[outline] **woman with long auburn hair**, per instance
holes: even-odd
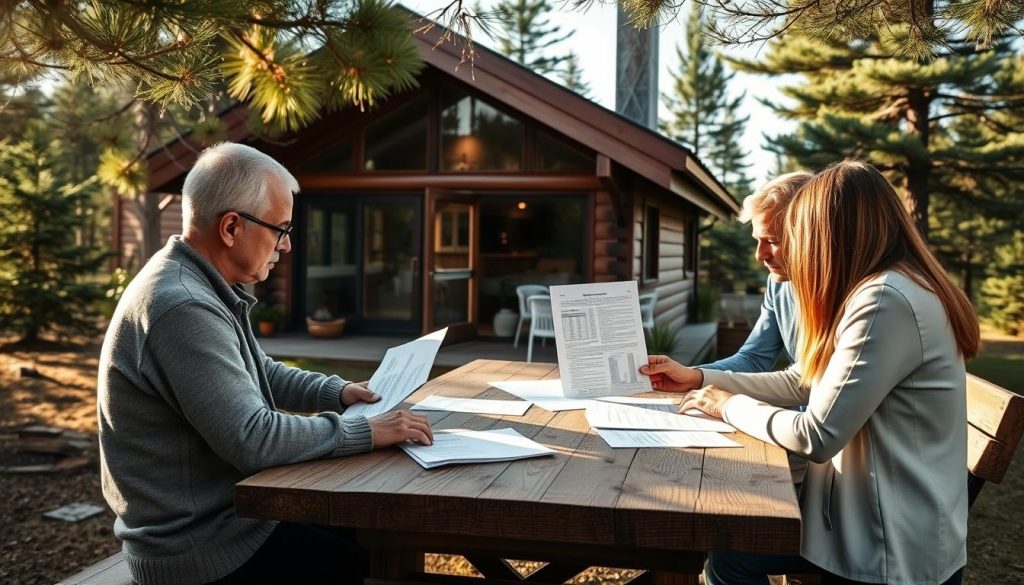
[[[894,585],[960,584],[966,559],[967,501],[966,464],[967,436],[965,359],[975,356],[980,342],[977,318],[966,296],[951,282],[923,240],[891,184],[874,167],[860,161],[843,161],[826,168],[808,181],[789,206],[783,229],[784,254],[799,308],[797,363],[785,371],[751,374],[702,370],[707,387],[688,393],[679,410],[695,408],[722,418],[744,432],[811,460],[800,493],[803,533],[800,556],[786,557],[712,552],[705,571],[708,585],[768,583],[766,574],[821,571],[824,583],[886,583]],[[804,412],[785,409],[795,405],[807,405]]]

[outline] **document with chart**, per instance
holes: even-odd
[[[569,398],[591,398],[601,396],[624,396],[652,390],[649,377],[639,374],[638,368],[647,363],[647,352],[639,308],[638,289],[635,281],[551,286],[550,293],[556,336],[556,348],[564,395]]]

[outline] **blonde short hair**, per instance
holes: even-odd
[[[769,215],[773,222],[777,219],[781,219],[782,214],[802,186],[814,175],[810,171],[802,170],[782,175],[768,182],[754,193],[743,200],[741,211],[738,218],[741,223],[749,223],[755,215]]]

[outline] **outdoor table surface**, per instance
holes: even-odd
[[[550,561],[583,568],[590,565],[638,568],[671,573],[696,573],[707,550],[724,550],[793,554],[799,553],[800,516],[784,450],[738,432],[727,435],[743,448],[666,448],[612,449],[589,427],[583,410],[550,412],[533,405],[523,417],[423,411],[435,430],[454,428],[482,430],[509,427],[557,451],[557,455],[509,462],[461,465],[425,470],[397,447],[359,455],[287,465],[262,471],[236,485],[236,506],[239,516],[355,528],[362,543],[373,552],[373,575],[401,579],[422,567],[422,552],[464,553],[474,564],[485,564],[483,556]],[[557,365],[478,359],[428,382],[397,408],[406,408],[432,394],[470,398],[515,399],[488,385],[489,381],[558,378]]]

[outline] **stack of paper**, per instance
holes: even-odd
[[[587,409],[586,415],[589,423],[612,448],[668,447],[739,447],[740,445],[720,435],[719,432],[731,432],[736,430],[725,422],[702,415],[676,414],[674,405],[651,403],[645,404],[638,399],[633,399],[633,403],[614,403],[606,401],[597,401]]]
[[[433,445],[424,445],[408,442],[398,445],[422,467],[428,469],[451,464],[463,464],[508,461],[555,454],[555,451],[523,436],[512,428],[484,431],[476,431],[459,429],[436,431],[433,435],[434,440]]]

